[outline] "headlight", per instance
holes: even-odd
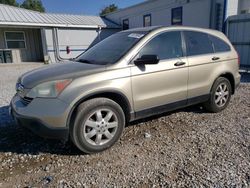
[[[68,79],[67,80],[63,80],[53,81],[47,82],[40,84],[37,86],[33,88],[27,93],[26,97],[33,98],[39,97],[44,98],[54,98],[58,96],[66,87],[67,86],[71,83],[72,80]]]

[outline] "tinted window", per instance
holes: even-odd
[[[214,36],[209,35],[209,37],[214,47],[214,51],[217,52],[223,52],[230,51],[231,49],[229,45],[222,40]]]
[[[184,31],[185,35],[187,50],[187,55],[189,56],[205,54],[214,53],[212,44],[208,37],[208,35],[204,33],[198,32],[188,31]]]
[[[140,52],[139,54],[140,58],[142,55],[157,55],[159,59],[167,59],[181,57],[183,56],[182,49],[182,43],[181,36],[180,32],[167,32],[163,34],[161,34],[159,35],[154,38],[148,43],[146,44]]]

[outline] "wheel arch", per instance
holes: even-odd
[[[73,122],[74,118],[76,117],[76,113],[75,113],[79,105],[88,100],[95,98],[101,98],[99,97],[107,98],[116,102],[122,109],[125,115],[126,121],[127,122],[129,122],[132,117],[131,118],[132,114],[131,113],[132,109],[131,105],[127,97],[122,93],[118,91],[112,90],[109,90],[105,91],[101,91],[93,93],[83,97],[74,104],[68,116],[67,121],[67,127],[70,127]]]
[[[233,74],[229,72],[227,72],[222,74],[218,77],[223,77],[229,80],[230,83],[232,88],[232,96],[235,92],[235,80]]]
[[[211,92],[214,84],[216,80],[220,77],[222,77],[228,79],[231,85],[232,89],[232,96],[235,92],[235,80],[233,74],[229,72],[224,72],[226,73],[219,74],[213,82],[210,88],[210,92]]]

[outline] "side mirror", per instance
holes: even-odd
[[[144,55],[134,61],[134,64],[137,65],[153,64],[157,64],[159,63],[159,59],[157,55]]]

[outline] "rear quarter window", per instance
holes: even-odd
[[[187,55],[190,56],[206,54],[214,53],[213,46],[211,41],[208,36],[208,34],[200,32],[192,31],[184,31],[185,38],[187,49]]]
[[[217,37],[210,35],[209,34],[209,39],[210,39],[213,45],[215,53],[224,52],[226,52],[231,51],[231,47],[225,42],[221,39],[220,39]]]

